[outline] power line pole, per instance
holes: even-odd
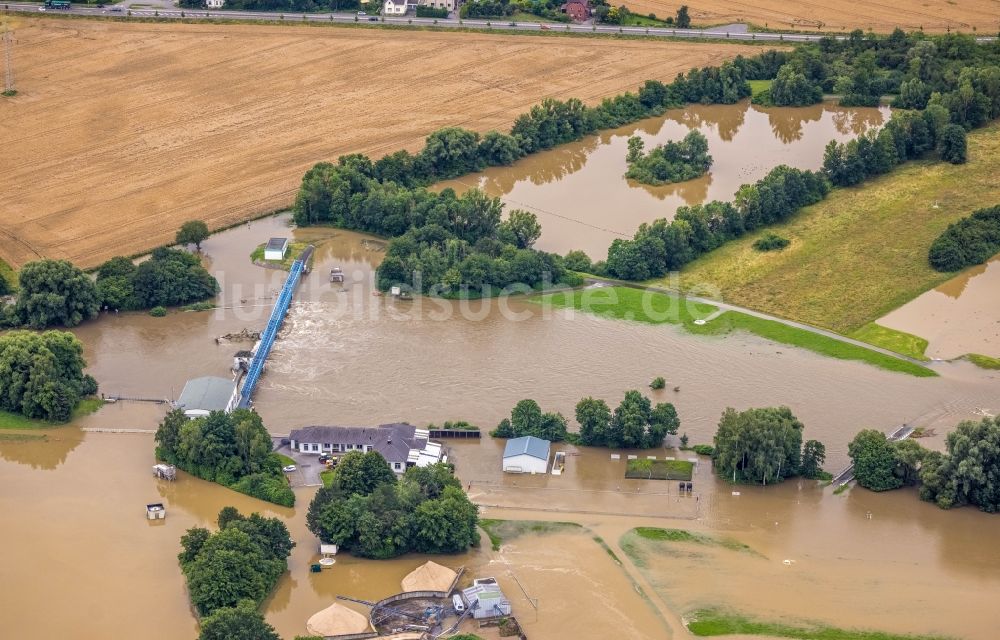
[[[16,93],[12,61],[12,53],[13,43],[10,32],[5,21],[2,38],[3,42],[5,67],[5,77],[4,90],[3,94],[6,96],[14,95]]]

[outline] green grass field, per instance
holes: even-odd
[[[51,428],[65,426],[78,419],[97,411],[105,402],[99,398],[85,398],[79,402],[74,409],[70,420],[66,423],[58,423],[28,418],[23,415],[4,411],[0,411],[0,430],[27,430]]]
[[[996,370],[1000,370],[1000,358],[995,358],[979,354],[968,354],[967,358],[979,367],[985,369]]]
[[[632,479],[675,480],[691,481],[694,464],[690,462],[677,460],[658,460],[638,459],[628,461],[625,477]]]
[[[847,629],[818,625],[799,626],[784,623],[753,620],[737,613],[714,609],[701,609],[692,613],[689,617],[688,629],[697,636],[752,635],[810,640],[947,640],[941,636],[896,634],[876,631]]]
[[[824,201],[800,211],[789,222],[762,229],[709,253],[682,269],[680,276],[682,290],[706,284],[718,289],[726,301],[797,320],[849,335],[954,275],[936,272],[928,265],[927,254],[931,242],[952,222],[969,215],[974,210],[1000,202],[1000,125],[995,124],[969,133],[969,163],[961,165],[927,161],[912,162],[859,187],[834,190]],[[791,246],[780,252],[759,252],[752,249],[753,242],[768,231],[791,239]]]
[[[309,242],[290,242],[284,260],[280,261],[264,261],[264,255],[265,245],[260,245],[251,252],[250,256],[251,262],[272,265],[276,265],[285,271],[290,270],[293,262],[298,259],[308,246]],[[315,255],[314,253],[310,260],[310,266]]]
[[[881,326],[875,323],[868,323],[850,334],[850,337],[906,355],[920,360],[929,361],[925,353],[928,346],[928,340],[915,335]]]
[[[751,80],[747,82],[749,82],[752,92],[752,96],[756,96],[764,91],[769,89],[772,83],[772,80]]]
[[[694,320],[707,318],[719,309],[710,305],[692,302],[677,296],[623,287],[602,287],[562,292],[534,297],[528,301],[559,308],[571,308],[607,318],[629,320],[653,324],[682,324],[688,332],[704,335],[723,335],[736,331],[745,331],[782,344],[804,348],[824,355],[841,359],[862,361],[886,370],[924,377],[938,375],[931,370],[913,363],[770,320],[764,319],[733,311],[727,311],[702,325],[695,324]]]
[[[558,308],[570,308],[607,318],[636,321],[651,324],[693,324],[693,320],[706,318],[717,310],[713,305],[691,302],[677,296],[649,292],[627,287],[597,287],[548,294],[528,299],[530,301]]]

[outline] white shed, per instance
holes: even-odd
[[[503,458],[503,471],[513,473],[547,473],[551,445],[549,441],[531,436],[522,437],[509,439],[505,447]]]
[[[270,261],[270,260],[279,261],[283,260],[287,251],[289,242],[287,238],[274,237],[276,238],[270,238],[264,250],[264,259]]]

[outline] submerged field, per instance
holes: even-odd
[[[795,215],[789,222],[764,229],[722,247],[685,267],[679,275],[682,289],[706,283],[718,288],[729,302],[830,329],[868,339],[878,332],[864,326],[952,276],[932,270],[926,258],[930,244],[949,224],[980,208],[1000,202],[1000,124],[969,133],[969,162],[963,165],[929,162],[907,163],[890,174],[856,188],[835,190],[826,200]],[[753,241],[770,230],[791,240],[790,246],[782,251],[761,253],[752,248]],[[899,347],[903,352],[918,356],[923,348],[915,343]],[[894,336],[895,341],[912,341],[913,336]],[[889,340],[876,341],[890,347]]]
[[[889,32],[898,26],[907,31],[943,32],[950,31],[997,33],[1000,4],[995,0],[926,0],[899,3],[881,2],[860,3],[837,0],[830,2],[790,2],[778,0],[692,0],[688,4],[693,25],[716,25],[737,22],[746,22],[773,30],[849,31],[857,28],[879,32]],[[680,4],[661,0],[632,0],[625,3],[632,12],[644,15],[652,12],[661,17],[673,16]]]
[[[89,268],[115,255],[137,253],[171,241],[175,230],[185,219],[202,218],[215,229],[290,205],[303,172],[315,162],[354,152],[378,155],[404,148],[417,150],[428,133],[447,125],[483,130],[508,128],[514,117],[545,97],[578,97],[590,102],[634,88],[649,78],[668,80],[689,67],[718,63],[755,47],[583,38],[559,38],[297,26],[168,24],[38,19],[23,21],[16,31],[15,69],[19,94],[5,102],[0,142],[9,161],[0,168],[6,199],[0,225],[0,257],[15,267],[40,256],[66,258]]]

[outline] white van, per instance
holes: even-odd
[[[453,602],[453,606],[456,612],[460,613],[464,612],[465,608],[465,604],[460,594],[455,594],[452,598]]]

